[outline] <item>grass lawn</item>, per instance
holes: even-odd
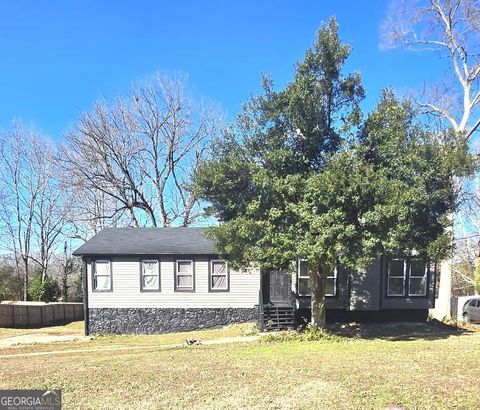
[[[411,409],[480,409],[480,382],[478,362],[480,355],[480,332],[462,334],[450,333],[431,334],[406,340],[394,340],[390,338],[340,338],[334,341],[269,343],[259,342],[167,349],[162,345],[181,342],[187,338],[211,339],[243,334],[245,330],[233,327],[228,329],[150,336],[115,336],[99,337],[87,342],[76,341],[29,346],[17,346],[0,350],[0,356],[45,351],[57,351],[54,355],[0,358],[0,389],[47,388],[60,388],[63,392],[64,408],[95,409],[220,408],[297,409],[383,409],[396,407]],[[106,350],[83,352],[86,347]],[[115,347],[126,348],[115,351]]]
[[[18,336],[33,334],[45,334],[54,335],[71,334],[75,334],[82,335],[84,330],[84,325],[83,321],[78,321],[63,325],[53,326],[38,328],[23,328],[19,329],[11,328],[0,328],[0,339],[8,338]]]

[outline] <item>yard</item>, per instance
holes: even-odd
[[[0,348],[0,389],[39,388],[61,388],[63,393],[64,408],[100,409],[127,408],[149,409],[166,408],[251,408],[266,409],[314,408],[379,409],[394,408],[421,409],[480,408],[480,383],[478,361],[480,354],[480,332],[431,329],[423,325],[415,328],[404,327],[398,332],[365,332],[362,337],[342,337],[316,342],[269,342],[264,340],[210,345],[183,346],[182,341],[193,338],[201,340],[244,337],[245,327],[151,336],[111,336],[82,340]],[[81,324],[72,324],[55,331],[61,334],[81,331]],[[0,329],[0,340],[23,331]]]

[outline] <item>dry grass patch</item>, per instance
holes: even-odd
[[[3,339],[18,336],[32,334],[59,335],[68,334],[83,335],[84,327],[84,322],[82,321],[71,322],[71,323],[53,326],[34,328],[4,328],[0,327],[0,339]]]
[[[125,408],[154,409],[158,408],[291,409],[313,408],[318,409],[383,409],[396,406],[408,409],[421,409],[480,408],[480,380],[478,376],[477,359],[480,355],[480,333],[402,341],[358,338],[316,342],[294,341],[278,343],[255,343],[189,347],[165,350],[161,344],[179,342],[192,337],[203,339],[242,333],[236,328],[207,331],[151,336],[100,337],[88,343],[96,346],[131,345],[132,350],[63,354],[46,357],[41,356],[0,359],[0,388],[62,388],[66,408],[97,409]],[[39,345],[5,350],[19,352],[46,349]],[[61,348],[75,349],[80,343],[61,343]],[[153,349],[133,350],[138,345],[150,344]]]
[[[0,356],[17,354],[56,351],[70,351],[73,349],[85,350],[86,349],[109,349],[134,347],[143,348],[153,348],[175,344],[182,344],[188,339],[204,341],[216,339],[230,338],[247,336],[255,333],[253,324],[248,323],[228,326],[222,328],[184,332],[149,335],[93,335],[91,339],[86,343],[82,340],[63,342],[60,341],[47,344],[40,344],[18,345],[7,348],[0,347]],[[74,334],[83,335],[83,322],[75,322],[67,325],[41,328],[37,329],[7,329],[0,328],[2,330],[7,330],[4,337],[0,336],[0,339],[4,338],[30,334],[35,335]]]

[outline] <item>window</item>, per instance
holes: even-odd
[[[427,266],[422,259],[410,259],[409,282],[409,296],[425,296],[427,289]]]
[[[98,260],[93,262],[93,291],[112,291],[111,269],[111,265],[110,261],[106,260]]]
[[[160,291],[160,285],[159,264],[158,260],[141,260],[141,291]]]
[[[299,260],[298,265],[298,287],[297,292],[299,296],[311,296],[310,278],[310,274],[307,260]],[[336,268],[326,277],[325,292],[325,296],[336,296],[337,268]]]
[[[175,283],[177,291],[193,291],[194,289],[193,260],[176,260],[176,281]]]
[[[335,296],[336,294],[336,284],[337,268],[335,267],[334,271],[328,275],[327,275],[326,279],[325,296]]]
[[[310,276],[308,266],[308,261],[304,260],[300,260],[298,263],[298,287],[297,291],[299,296],[309,296],[311,292],[310,285]]]
[[[405,268],[406,262],[404,259],[393,259],[389,261],[387,271],[388,269],[388,283],[387,296],[404,296],[405,292],[406,266]]]
[[[229,274],[228,269],[227,262],[220,260],[212,260],[210,268],[210,291],[228,291],[229,287]]]
[[[408,291],[408,296],[427,296],[427,277],[429,270],[429,266],[424,259],[412,257],[413,258],[393,259],[388,262],[387,271],[387,296],[407,296],[407,289]]]

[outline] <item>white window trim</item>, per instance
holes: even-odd
[[[213,292],[218,291],[228,291],[229,289],[229,271],[228,262],[224,260],[219,259],[215,259],[210,261],[210,265],[209,290]],[[226,286],[221,288],[214,288],[213,286],[212,277],[214,276],[225,276],[226,278]],[[215,263],[221,263],[225,264],[225,274],[219,275],[218,274],[214,274],[213,267],[214,262]]]
[[[303,262],[307,262],[308,265],[308,260],[304,259],[300,259],[299,261],[298,259],[298,268],[297,266],[298,273],[298,277],[301,278],[310,278],[310,274],[309,273],[306,275],[301,275],[300,272],[301,274],[300,264]]]
[[[308,268],[308,260],[304,259],[299,259],[297,265],[297,278],[298,296],[311,296],[311,294],[304,294],[303,292],[301,295],[299,291],[300,287],[299,285],[300,279],[305,279],[309,280],[310,278],[310,274]],[[307,262],[307,270],[308,274],[306,275],[301,275],[301,263],[303,262]]]
[[[338,273],[337,270],[337,266],[335,266],[333,273],[333,275],[329,275],[325,278],[329,279],[333,279],[333,294],[329,294],[325,293],[325,296],[332,296],[332,297],[336,296],[337,292],[337,277]]]
[[[154,291],[160,291],[160,264],[158,259],[141,259],[140,263],[141,267],[141,291],[145,292]],[[145,276],[156,276],[157,278],[157,282],[158,286],[154,288],[144,288],[144,280],[143,280]],[[152,262],[156,264],[156,275],[145,275],[144,272],[144,264],[145,262],[149,263],[153,263]]]
[[[112,268],[111,261],[107,259],[99,259],[97,260],[93,260],[92,265],[92,291],[97,292],[110,292],[113,290],[112,277]],[[108,276],[109,280],[109,287],[105,289],[100,289],[96,287],[96,280],[97,276],[104,277]],[[109,274],[107,275],[98,275],[96,271],[96,264],[99,263],[107,263],[108,265],[108,270]]]
[[[409,269],[409,276],[408,291],[408,295],[411,296],[415,297],[415,296],[419,297],[426,296],[427,294],[428,265],[423,259],[417,258],[413,258],[410,260]],[[425,286],[424,287],[425,291],[422,293],[411,293],[411,279],[412,277],[418,279],[419,279],[423,278],[425,282]],[[421,260],[424,266],[424,272],[423,276],[413,276],[412,274],[411,263],[412,259]]]
[[[406,280],[406,259],[402,259],[397,258],[390,260],[389,260],[387,264],[387,296],[394,296],[403,297],[405,296]],[[390,274],[391,268],[390,270],[390,265],[392,261],[403,261],[403,276],[391,276]],[[396,293],[394,294],[390,293],[390,279],[401,279],[399,278],[403,279],[402,294],[398,294]]]
[[[194,261],[190,259],[179,259],[175,261],[175,290],[178,291],[194,291],[195,289],[195,285],[194,280],[195,282],[194,267]],[[178,286],[178,276],[191,276],[192,278],[192,286],[188,287],[184,286]],[[185,262],[189,262],[191,267],[190,272],[188,275],[183,273],[179,275],[179,271],[178,267],[179,263],[183,263]]]
[[[333,273],[333,275],[329,275],[325,278],[328,279],[334,279],[333,294],[329,293],[325,293],[325,296],[334,297],[337,295],[337,277],[338,273],[337,266],[335,266]],[[308,269],[308,275],[301,275],[300,273],[301,271],[300,266],[301,262],[307,262],[308,265],[308,260],[304,259],[299,259],[297,265],[297,287],[300,279],[310,279],[310,273]],[[311,294],[300,294],[298,290],[298,296],[311,296]]]

